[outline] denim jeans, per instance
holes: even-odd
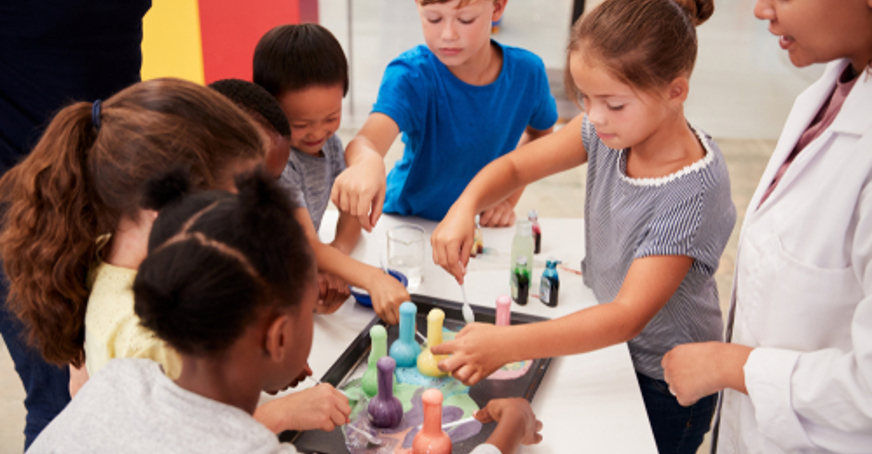
[[[25,442],[25,451],[39,434],[57,414],[61,412],[70,400],[69,387],[69,368],[52,365],[45,362],[39,352],[25,343],[22,323],[15,315],[7,311],[6,302],[6,288],[5,277],[0,272],[0,331],[25,390],[26,396],[24,403],[26,411]]]
[[[716,404],[717,393],[701,399],[690,407],[684,407],[680,405],[675,397],[671,394],[665,381],[654,379],[637,372],[637,377],[659,453],[664,454],[695,454],[702,443],[705,433],[709,431]]]

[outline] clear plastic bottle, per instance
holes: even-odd
[[[517,224],[517,230],[512,243],[512,252],[511,271],[510,275],[511,281],[512,298],[517,304],[524,305],[527,303],[530,281],[532,274],[534,243],[532,235],[532,224],[528,221],[520,220]]]
[[[532,233],[534,240],[534,254],[539,254],[541,251],[541,228],[538,222],[538,215],[536,210],[530,210],[528,213],[528,219],[532,224]]]

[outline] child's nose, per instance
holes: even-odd
[[[591,105],[595,103],[585,103],[586,111],[589,121],[597,128],[605,124],[605,109],[595,105]]]
[[[457,32],[456,27],[451,20],[445,20],[446,23],[442,31],[442,39],[447,41],[451,41],[457,39]]]
[[[763,20],[771,20],[775,19],[775,13],[774,9],[771,4],[771,0],[757,0],[757,1],[754,7],[754,14],[758,19]]]

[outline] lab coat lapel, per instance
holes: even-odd
[[[838,77],[848,61],[841,60],[828,65],[823,76],[798,97],[785,124],[784,128],[774,151],[751,200],[742,227],[743,231],[758,213],[764,211],[770,203],[780,192],[777,188],[764,205],[760,207],[760,201],[781,166],[793,150],[800,137],[820,110],[823,104],[831,94]],[[805,148],[796,159],[807,163],[809,156],[801,157],[807,152],[820,150],[820,144],[824,143],[823,136],[832,133],[828,131],[812,143],[816,146]],[[796,175],[795,169],[790,169],[787,173]],[[779,187],[785,182],[783,177]],[[798,162],[794,161],[791,166],[795,166]]]

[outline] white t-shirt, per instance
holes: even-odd
[[[27,453],[210,453],[292,454],[297,452],[293,445],[280,443],[277,436],[243,410],[205,397],[179,387],[163,373],[158,363],[145,359],[113,359],[97,374],[91,378],[66,408],[51,422],[30,447]]]

